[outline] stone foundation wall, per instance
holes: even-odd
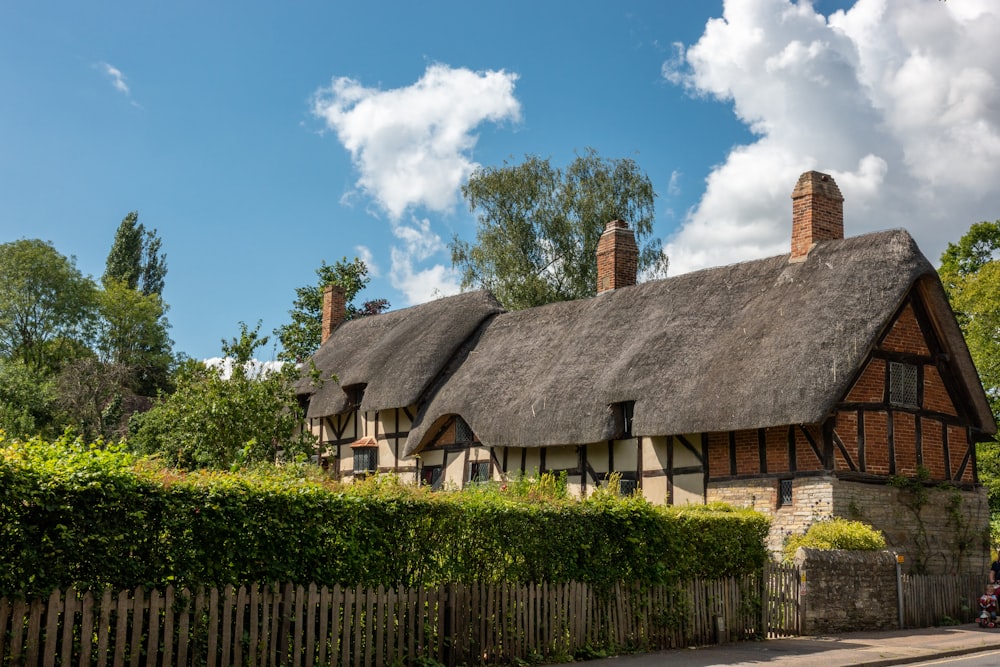
[[[841,632],[899,629],[898,594],[896,572],[896,557],[892,552],[824,551],[801,548],[796,552],[795,563],[801,570],[800,597],[800,616],[803,635],[824,635]]]
[[[955,573],[987,573],[989,566],[989,509],[985,489],[964,490],[948,487],[928,487],[916,492],[887,485],[845,481],[831,476],[800,477],[793,481],[792,503],[778,507],[779,479],[740,480],[709,483],[706,501],[722,501],[741,507],[750,507],[771,517],[772,523],[767,546],[778,558],[788,535],[804,533],[815,521],[837,517],[869,523],[884,533],[888,548],[904,556],[904,573],[948,574]]]
[[[954,488],[928,487],[922,490],[923,500],[911,491],[890,486],[837,481],[835,485],[833,512],[836,516],[868,523],[885,533],[888,548],[904,556],[903,573],[949,574],[954,573],[981,573],[985,576],[989,568],[989,510],[986,489],[960,490]]]

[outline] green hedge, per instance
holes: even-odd
[[[54,588],[73,585],[79,588],[161,586],[167,583],[214,584],[266,581],[403,585],[449,581],[586,581],[601,585],[619,580],[655,583],[693,576],[710,577],[734,575],[760,568],[768,556],[764,544],[769,521],[758,513],[717,506],[676,508],[656,507],[638,498],[619,499],[606,492],[584,502],[565,499],[532,500],[505,494],[502,490],[435,493],[386,480],[351,486],[315,479],[306,468],[269,466],[245,473],[180,473],[117,449],[67,440],[0,443],[0,595],[45,595]]]

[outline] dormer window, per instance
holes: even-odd
[[[347,395],[350,409],[356,410],[359,409],[362,401],[366,385],[364,384],[355,384],[342,388]]]
[[[635,401],[626,401],[613,404],[612,407],[615,413],[615,418],[622,428],[622,432],[621,439],[629,439],[633,437],[633,424]]]
[[[912,364],[897,362],[889,362],[889,401],[891,405],[900,407],[919,408],[918,395],[918,367]]]
[[[475,437],[471,428],[465,420],[457,416],[455,418],[455,444],[465,444],[475,442]]]

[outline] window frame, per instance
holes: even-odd
[[[378,472],[378,446],[366,446],[353,448],[352,452],[353,456],[353,474],[356,476],[366,476]],[[362,456],[366,457],[367,461],[365,467],[359,467],[359,458]]]
[[[920,376],[919,369],[916,364],[897,361],[888,361],[888,401],[890,406],[903,408],[918,409],[920,400],[919,392]]]
[[[480,484],[491,481],[490,461],[486,460],[478,460],[476,461],[470,461],[467,471],[467,477],[466,484],[471,485]],[[485,467],[485,475],[479,475],[478,472],[482,472]]]
[[[792,507],[794,504],[794,491],[793,478],[784,478],[778,480],[778,484],[776,498],[776,508]]]
[[[443,484],[444,472],[443,466],[439,464],[437,465],[426,465],[421,467],[420,472],[420,485],[430,487],[433,492],[440,489]]]

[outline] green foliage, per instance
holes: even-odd
[[[222,344],[223,356],[232,361],[230,378],[224,377],[222,369],[212,369],[191,362],[177,372],[175,392],[159,399],[148,412],[134,414],[130,428],[130,442],[137,452],[159,455],[172,464],[186,468],[224,468],[261,462],[273,462],[279,454],[291,459],[312,453],[314,442],[310,434],[301,429],[304,417],[291,385],[298,376],[294,367],[288,363],[279,371],[254,371],[252,364],[255,351],[268,343],[267,337],[259,338],[260,323],[252,331],[242,322],[240,336]]]
[[[656,275],[665,274],[666,262],[659,240],[652,237],[655,194],[650,180],[632,159],[603,159],[592,149],[585,150],[564,171],[552,166],[550,160],[528,155],[522,164],[477,169],[462,190],[470,209],[478,214],[478,228],[474,245],[455,237],[450,245],[453,265],[461,271],[463,288],[478,287],[489,289],[506,308],[514,310],[596,294],[596,246],[607,222],[623,218],[634,231],[640,251],[639,270]]]
[[[381,313],[389,307],[389,302],[384,299],[366,301],[360,307],[353,303],[358,294],[369,283],[368,268],[360,258],[354,258],[351,262],[345,257],[330,266],[324,261],[316,273],[319,280],[313,285],[296,288],[296,298],[290,311],[291,322],[276,329],[274,333],[282,344],[283,351],[277,356],[283,361],[300,362],[313,355],[320,347],[323,299],[323,293],[326,286],[332,284],[344,288],[346,308],[345,320]]]
[[[992,222],[980,222],[973,224],[957,243],[950,243],[942,255],[939,274],[964,335],[995,417],[1000,421],[1000,220]],[[991,516],[1000,516],[1000,440],[977,443],[977,469],[980,482],[989,490]]]
[[[863,522],[836,518],[816,522],[802,535],[793,535],[788,538],[784,546],[784,562],[790,562],[794,559],[795,551],[800,547],[824,550],[841,549],[850,550],[877,551],[885,548],[886,542],[882,532]]]
[[[28,368],[20,359],[5,360],[0,357],[0,429],[11,435],[19,437],[29,437],[46,429],[53,422],[56,396],[54,384],[50,378],[41,375]]]
[[[167,333],[169,326],[165,316],[166,307],[158,293],[145,294],[129,287],[123,282],[111,279],[105,281],[105,287],[98,300],[101,316],[97,327],[95,348],[101,361],[105,364],[120,367],[124,372],[123,385],[140,396],[155,396],[158,390],[166,390],[169,386],[169,372],[172,362],[171,341]]]
[[[96,288],[92,281],[81,274],[75,265],[75,260],[61,255],[49,242],[23,239],[0,245],[0,355],[20,358],[25,365],[36,372],[51,372],[65,349],[72,349],[72,341],[87,341],[94,314]]]
[[[0,443],[0,594],[46,595],[52,588],[69,586],[126,588],[173,583],[218,585],[252,581],[281,581],[377,585],[407,585],[481,581],[560,582],[578,580],[605,587],[616,581],[668,582],[689,577],[722,577],[760,569],[766,560],[767,518],[753,511],[701,507],[667,508],[654,506],[638,497],[603,497],[596,501],[517,496],[501,488],[437,494],[387,476],[374,477],[360,484],[342,485],[321,476],[314,466],[268,465],[235,473],[215,471],[181,472],[135,456],[121,448],[64,439],[51,443],[38,440]]]
[[[156,230],[147,230],[143,225],[138,223],[138,211],[131,211],[121,222],[106,261],[106,269],[101,281],[106,285],[111,282],[124,283],[130,290],[138,290],[145,296],[162,294],[166,272],[166,255],[160,252],[161,240],[158,236]]]

